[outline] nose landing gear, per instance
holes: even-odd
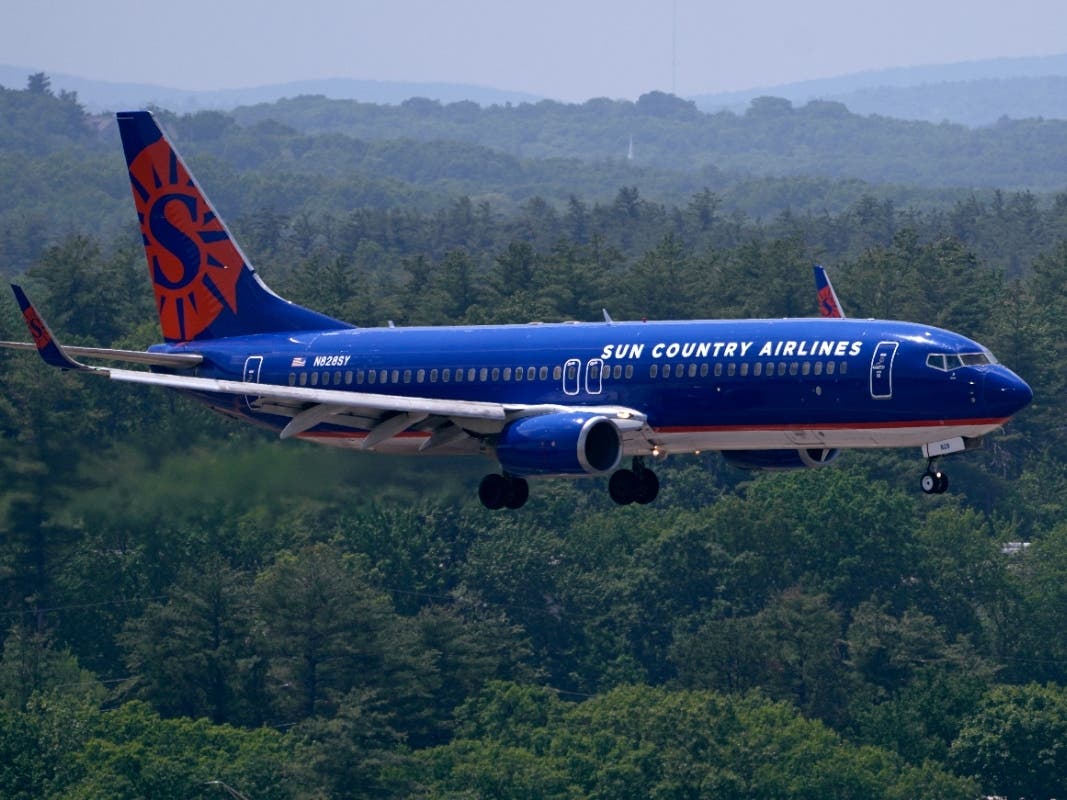
[[[920,486],[923,492],[927,494],[943,494],[948,488],[949,483],[947,474],[936,468],[934,464],[934,459],[930,459],[927,466],[927,470],[922,476],[920,480]]]

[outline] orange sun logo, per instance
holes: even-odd
[[[169,341],[186,341],[194,339],[211,325],[225,308],[237,313],[236,285],[244,266],[243,259],[211,207],[165,140],[160,140],[143,149],[132,162],[129,169],[163,335]]]

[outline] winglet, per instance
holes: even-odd
[[[825,318],[842,318],[846,316],[831,283],[828,275],[823,267],[819,265],[814,265],[814,272],[820,315]]]
[[[85,370],[90,369],[70,357],[54,337],[47,325],[38,313],[21,287],[15,284],[10,284],[37,350],[45,362],[52,366],[70,370]]]

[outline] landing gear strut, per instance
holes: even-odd
[[[657,496],[659,489],[659,481],[654,471],[646,467],[642,458],[638,456],[633,458],[631,469],[621,469],[613,473],[609,481],[609,493],[614,502],[620,505],[627,505],[632,503],[645,504],[651,503]]]
[[[510,475],[490,474],[484,477],[479,486],[479,499],[487,509],[496,510],[506,507],[510,509],[518,509],[525,504],[529,496],[529,486],[525,479]]]
[[[922,491],[927,494],[943,494],[948,488],[949,483],[947,474],[936,468],[934,464],[934,459],[928,460],[927,470],[921,477],[920,484]]]

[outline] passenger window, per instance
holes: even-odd
[[[683,364],[677,364],[675,367],[675,374],[674,372],[676,378],[682,378],[684,374],[684,370],[685,368]]]
[[[476,379],[476,369],[472,367],[467,370],[467,374],[466,379],[469,382],[474,382]]]
[[[613,368],[613,378],[618,381],[622,376],[622,365],[616,364]]]
[[[491,381],[495,382],[499,381],[500,375],[500,368],[493,368],[491,374]]]
[[[354,376],[352,371],[345,371],[345,385],[351,386],[353,382],[353,378]]]
[[[527,372],[526,376],[529,381],[535,380],[536,376],[536,368],[532,366],[527,368]]]
[[[441,374],[441,380],[446,383],[451,381],[451,368],[443,368]],[[457,373],[459,372],[457,369]]]
[[[455,382],[462,382],[464,375],[464,370],[461,368],[457,368],[455,371]]]
[[[762,373],[762,362],[756,362],[753,366],[753,375],[759,377]]]
[[[658,378],[658,365],[653,363],[650,367],[650,378]]]
[[[559,381],[562,377],[562,367],[558,365],[553,368],[553,380]]]
[[[299,386],[306,386],[307,382],[307,375],[306,371],[299,374]]]
[[[357,385],[361,385],[364,383],[365,375],[364,370],[357,370],[356,379]]]
[[[625,368],[625,379],[632,379],[634,373],[634,369],[632,364],[628,364]]]
[[[395,384],[399,383],[399,370],[393,369],[391,375],[391,383]]]
[[[438,369],[431,369],[430,374],[430,383],[436,383],[438,379]]]
[[[382,369],[379,374],[379,384],[383,384],[387,383],[388,379],[388,370]]]
[[[333,384],[336,386],[340,385],[342,381],[342,375],[341,371],[335,371],[333,377]]]
[[[568,380],[575,380],[577,376],[577,365],[574,363],[569,363],[567,366],[567,376]]]
[[[423,383],[425,379],[425,369],[419,369],[416,374],[416,379],[417,383]]]
[[[515,370],[515,380],[521,382],[524,378],[524,369],[521,367],[517,367]]]
[[[822,374],[823,368],[823,363],[819,361],[814,363],[813,370],[814,375],[819,376]]]
[[[707,377],[709,372],[709,367],[706,362],[701,364],[700,371],[701,377]]]
[[[697,364],[690,364],[688,370],[688,377],[692,378],[696,377],[697,369]]]
[[[311,386],[318,386],[319,375],[317,372],[311,372]]]
[[[589,365],[588,373],[589,377],[592,381],[597,381],[600,377],[600,365],[594,363]],[[544,372],[545,368],[542,367],[542,378],[545,378]]]
[[[727,373],[729,377],[735,376],[736,372],[736,363],[730,362],[727,368]]]
[[[503,378],[505,382],[511,381],[512,370],[509,366],[508,368],[504,368],[503,373]]]
[[[547,380],[548,376],[548,366],[541,366],[539,372],[539,376],[541,380]]]
[[[715,377],[721,377],[723,370],[723,366],[721,362],[715,364],[714,373]]]
[[[843,375],[847,374],[848,368],[848,364],[845,360],[840,363],[839,374]]]
[[[749,362],[742,362],[740,366],[740,375],[743,377],[747,376],[749,371]]]
[[[790,376],[796,376],[799,370],[799,366],[797,362],[790,362],[789,368],[789,372]]]
[[[802,365],[801,371],[802,375],[806,376],[810,374],[811,368],[811,362],[804,361]]]
[[[778,376],[784,376],[786,371],[786,362],[778,362]]]
[[[488,369],[484,367],[480,369],[479,378],[482,382],[486,381],[488,377]]]
[[[296,383],[296,373],[290,373],[288,378],[288,382],[289,386],[294,386]]]
[[[835,371],[835,362],[830,361],[826,365],[826,375],[833,375]]]

